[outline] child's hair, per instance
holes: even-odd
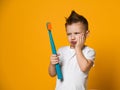
[[[70,25],[74,23],[80,22],[84,25],[86,30],[88,30],[88,22],[86,18],[81,15],[77,14],[73,9],[69,17],[67,18],[66,19],[65,27],[68,25]]]

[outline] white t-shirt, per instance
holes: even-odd
[[[60,63],[63,76],[63,81],[62,81],[58,79],[57,78],[56,89],[54,90],[86,90],[86,86],[87,82],[88,74],[89,71],[84,73],[85,72],[82,72],[79,66],[76,58],[75,49],[70,48],[70,46],[63,46],[65,47],[61,47],[58,51],[59,55],[60,53],[59,60],[60,60],[59,63]],[[94,63],[95,55],[95,51],[91,48],[87,46],[85,46],[83,50],[82,49],[83,54],[86,58],[87,59],[92,60]]]

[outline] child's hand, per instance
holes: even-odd
[[[52,54],[50,58],[50,61],[52,65],[54,65],[58,63],[59,63],[59,56],[58,58],[59,54],[55,55],[56,54]]]
[[[75,46],[76,49],[82,49],[84,45],[85,41],[85,37],[84,33],[81,33],[77,38],[77,42]]]

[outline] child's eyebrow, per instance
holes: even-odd
[[[67,35],[71,35],[73,33],[67,33]]]
[[[67,34],[76,33],[83,33],[81,32],[77,31],[79,32],[67,32]]]
[[[80,32],[73,32],[76,33],[82,33]]]
[[[67,32],[67,34],[71,34],[71,32]]]
[[[81,32],[77,31],[79,32],[73,32],[76,33],[83,33]]]
[[[70,34],[72,33],[68,33],[66,34]]]

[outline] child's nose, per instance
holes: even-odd
[[[74,34],[73,36],[72,34],[71,39],[74,40],[75,38]]]

